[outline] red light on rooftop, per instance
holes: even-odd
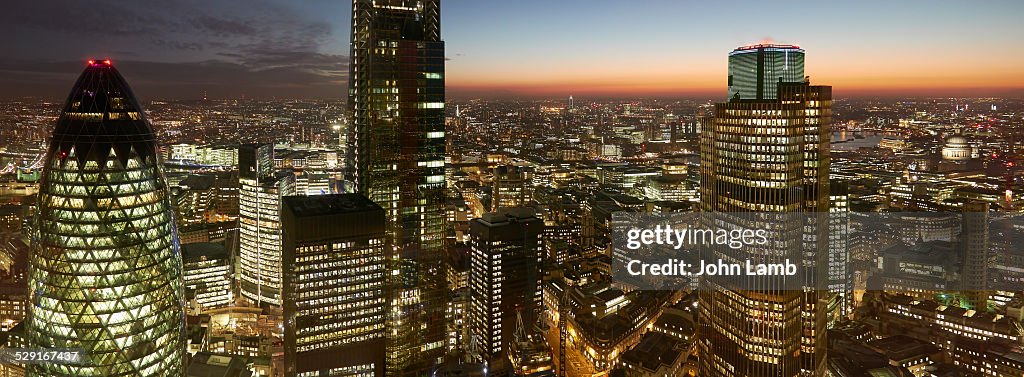
[[[94,65],[95,63],[95,61],[93,60],[89,60],[86,62],[90,65]]]
[[[109,60],[104,60],[104,64],[107,65],[111,65],[111,60],[107,59]]]

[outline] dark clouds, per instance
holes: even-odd
[[[347,45],[347,14],[321,14],[295,9],[296,3],[283,0],[175,0],[158,2],[47,0],[9,2],[0,16],[0,41],[13,55],[0,64],[0,97],[31,96],[62,98],[89,57],[111,58],[133,86],[137,95],[144,98],[196,98],[206,92],[212,97],[285,97],[342,98],[348,70],[345,52],[334,46]]]

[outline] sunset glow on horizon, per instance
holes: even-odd
[[[845,5],[841,4],[733,2],[726,4],[703,2],[584,3],[569,1],[549,4],[536,1],[504,3],[448,2],[445,17],[450,20],[444,33],[449,53],[446,82],[452,94],[493,92],[517,95],[557,96],[572,95],[692,96],[725,95],[728,53],[736,47],[768,41],[796,44],[807,51],[807,73],[814,83],[833,86],[838,95],[897,95],[982,96],[1024,89],[1024,51],[1013,47],[1013,36],[1024,33],[1016,18],[1023,10],[1020,2],[1000,2],[944,4],[941,8],[917,1]],[[470,17],[487,11],[503,14],[501,19]]]
[[[441,3],[442,35],[447,59],[445,73],[447,93],[454,98],[602,96],[725,97],[728,53],[737,47],[769,41],[798,45],[806,51],[806,73],[815,84],[832,85],[837,96],[1024,96],[1024,49],[1019,48],[1018,36],[1024,35],[1024,1],[1012,0],[930,2],[925,0],[840,2],[647,0],[641,1],[535,0],[500,1],[445,0]],[[107,4],[112,14],[132,14],[133,23],[141,33],[123,33],[111,39],[104,30],[53,29],[52,25],[103,25],[104,17],[81,2],[67,2],[57,14],[38,1],[11,3],[22,14],[48,14],[48,19],[9,19],[1,38],[13,56],[0,74],[0,97],[31,95],[58,98],[64,94],[62,73],[92,57],[112,57],[148,96],[163,98],[250,98],[285,97],[345,100],[349,63],[352,2],[325,0],[261,0],[257,2],[224,1],[139,7],[117,3]],[[228,24],[206,24],[205,13],[225,15]]]

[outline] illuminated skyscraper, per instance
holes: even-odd
[[[493,173],[493,180],[491,206],[493,211],[497,211],[501,208],[510,208],[521,207],[528,204],[532,197],[532,186],[529,184],[532,179],[532,172],[525,167],[512,165],[501,165],[492,169]]]
[[[274,168],[273,144],[249,144],[240,146],[239,157],[239,180],[240,184],[239,197],[239,279],[242,296],[259,305],[281,306],[282,269],[282,248],[280,214],[280,205],[281,197],[295,194],[295,179],[293,174],[276,172]]]
[[[827,281],[822,274],[828,256],[829,160],[831,109],[831,87],[809,85],[803,78],[803,51],[791,46],[759,46],[742,47],[730,54],[730,102],[715,104],[714,118],[705,120],[701,136],[701,207],[718,221],[745,227],[766,229],[771,236],[767,247],[715,251],[717,257],[742,263],[747,260],[780,261],[784,258],[803,261],[804,269],[798,282],[787,281],[784,277],[759,277],[740,285],[734,280],[707,278],[700,293],[700,376],[791,376],[824,373],[824,337]],[[768,222],[757,222],[757,213],[772,213]],[[786,75],[796,68],[800,74]]]
[[[540,283],[540,261],[542,253],[541,235],[544,228],[544,222],[536,217],[533,210],[528,208],[517,208],[495,213],[489,213],[470,222],[470,242],[472,249],[469,282],[471,297],[470,319],[472,335],[476,340],[477,350],[486,362],[498,357],[505,357],[509,345],[514,341],[517,313],[521,313],[525,326],[531,326],[538,317],[542,306]]]
[[[385,295],[385,249],[386,245],[384,212],[381,207],[358,194],[283,197],[282,217],[284,246],[284,346],[286,376],[383,376],[385,364],[385,317],[387,306]]]
[[[29,366],[29,376],[162,376],[183,374],[184,330],[182,264],[168,191],[158,156],[154,133],[130,87],[109,61],[90,61],[72,90],[59,117],[46,156],[39,196],[38,235],[30,259],[30,298],[28,331],[31,348],[76,348],[84,350],[86,361],[77,365],[37,364]]]
[[[353,0],[348,107],[353,121],[350,133],[349,176],[359,191],[384,209],[392,248],[388,253],[390,300],[388,327],[388,372],[394,374],[403,371],[424,371],[439,360],[445,344],[444,320],[445,284],[442,262],[445,251],[445,177],[444,173],[445,129],[444,45],[440,37],[440,0]]]
[[[804,78],[804,51],[795,45],[784,45],[768,43],[743,46],[736,49],[729,54],[728,75],[728,99],[773,99],[777,97],[778,82],[802,82]]]
[[[829,233],[827,265],[829,300],[828,312],[830,327],[833,322],[847,318],[853,312],[853,279],[849,247],[850,217],[849,192],[849,184],[844,181],[831,181],[829,196]]]

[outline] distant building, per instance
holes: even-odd
[[[0,283],[0,330],[7,331],[25,319],[27,314],[28,296],[28,290],[27,283],[24,278]]]
[[[989,203],[983,202],[964,203],[963,210],[963,222],[962,231],[959,238],[960,254],[962,259],[960,267],[961,281],[960,288],[971,307],[979,311],[988,311],[988,288],[990,261],[989,244]]]
[[[212,353],[201,352],[193,356],[186,372],[185,377],[252,377],[253,375],[251,371],[247,369],[247,364],[243,357],[237,356],[210,354]]]
[[[524,167],[508,165],[502,165],[493,169],[493,188],[492,211],[497,211],[501,208],[510,208],[521,207],[529,203],[532,198],[532,186],[529,184],[532,180],[532,173],[528,168]]]
[[[965,161],[978,158],[979,154],[978,149],[970,144],[966,138],[960,135],[954,135],[947,139],[941,151],[942,157],[944,160],[955,161]]]
[[[853,277],[851,265],[850,240],[850,223],[849,187],[847,182],[839,181],[830,181],[829,200],[830,204],[829,213],[829,233],[827,267],[828,281],[828,288],[830,295],[830,299],[828,311],[829,323],[833,323],[853,313]]]
[[[383,376],[385,368],[386,267],[385,213],[381,207],[360,194],[334,194],[330,195],[284,197],[282,206],[284,285],[285,367],[287,376],[370,375]]]
[[[231,303],[234,298],[232,291],[233,284],[231,259],[223,244],[213,243],[191,243],[182,246],[182,254],[186,295],[186,304],[192,313],[200,313],[204,311],[225,306]]]

